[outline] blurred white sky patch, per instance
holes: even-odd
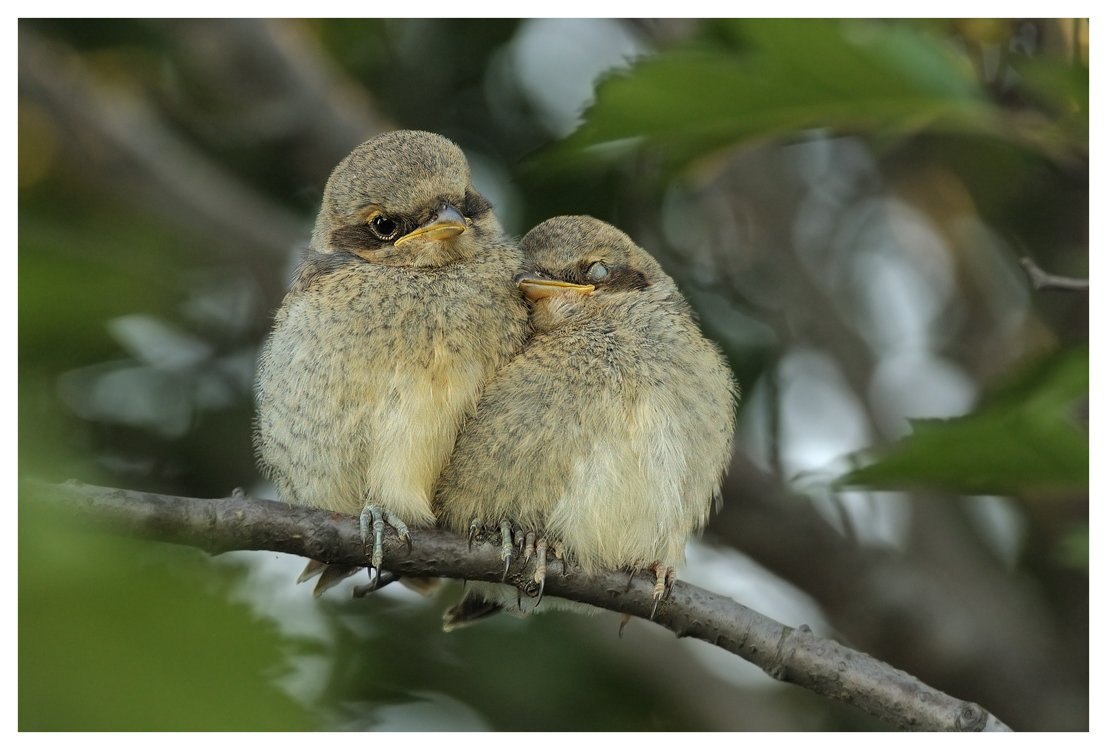
[[[853,249],[850,253],[845,247],[840,257],[849,258],[849,267],[843,270],[844,291],[857,295],[860,306],[846,308],[856,310],[858,330],[875,350],[906,347],[927,348],[942,334],[935,326],[949,307],[954,289],[950,250],[926,217],[916,210],[898,201],[889,199],[864,203],[847,213],[861,217],[857,231],[842,234],[835,239]],[[949,320],[942,320],[943,325],[949,327]]]
[[[599,75],[616,67],[626,67],[632,60],[648,52],[647,44],[620,22],[609,19],[586,19],[549,18],[526,20],[511,43],[510,58],[521,89],[540,114],[551,134],[559,137],[567,135],[578,126],[582,109],[592,102],[593,84]]]
[[[861,404],[850,389],[834,359],[815,349],[795,348],[783,358],[779,366],[780,410],[780,461],[786,478],[823,470],[838,458],[871,445],[872,439]]]
[[[881,431],[887,438],[898,439],[912,432],[908,419],[925,418],[946,418],[965,415],[971,410],[977,395],[976,383],[958,365],[944,358],[922,350],[892,350],[880,360],[871,379],[869,396]]]
[[[819,635],[829,635],[829,626],[819,607],[811,597],[735,550],[711,546],[696,540],[687,546],[687,564],[680,574],[680,579],[735,600],[750,608],[792,627],[807,623]],[[723,679],[741,686],[775,688],[780,684],[756,666],[711,644],[690,638],[679,641],[703,666]]]

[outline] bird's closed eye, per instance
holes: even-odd
[[[609,276],[609,271],[607,267],[604,263],[598,261],[591,264],[586,271],[586,275],[589,281],[596,282],[605,280]]]
[[[378,214],[368,221],[371,230],[380,240],[390,240],[395,237],[398,231],[398,224],[393,220],[382,214]]]

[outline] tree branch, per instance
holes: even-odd
[[[712,592],[678,580],[651,619],[681,637],[693,637],[712,643],[753,663],[775,678],[851,705],[902,729],[924,730],[1009,731],[1008,727],[980,706],[945,695],[901,671],[831,640],[817,637],[807,626],[789,627]],[[268,550],[295,554],[332,563],[364,565],[368,562],[355,518],[241,495],[215,499],[183,498],[69,482],[62,485],[36,484],[42,498],[82,520],[112,532],[197,547],[214,554],[235,550]],[[391,533],[384,540],[384,566],[396,574],[499,582],[504,572],[497,544],[482,539],[470,549],[465,538],[437,528],[411,531],[413,544],[410,550]],[[651,618],[653,576],[605,570],[589,576],[575,566],[551,560],[545,593],[646,619]],[[508,570],[507,581],[523,588],[531,578],[530,564],[516,560]]]
[[[902,551],[851,542],[816,510],[811,501],[753,463],[742,451],[736,451],[723,485],[724,507],[707,528],[706,538],[738,550],[816,599],[838,634],[850,644],[956,693],[969,695],[1003,715],[1019,717],[1019,723],[1037,728],[1087,725],[1079,707],[1086,698],[1086,678],[1072,672],[1070,649],[1064,629],[1042,612],[1049,610],[1041,594],[1021,578],[980,557],[983,551],[952,518],[950,504],[929,496],[930,505],[915,517],[914,526],[924,525],[927,538]]]
[[[1088,292],[1090,282],[1086,279],[1080,279],[1050,274],[1039,267],[1034,260],[1027,256],[1020,259],[1021,264],[1025,270],[1035,290],[1055,290]]]

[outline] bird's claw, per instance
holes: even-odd
[[[652,596],[653,600],[653,606],[651,612],[650,619],[653,620],[661,600],[667,597],[675,580],[675,572],[673,568],[658,561],[648,567],[655,573],[655,583]]]
[[[536,601],[534,605],[536,609],[541,603],[547,574],[547,553],[548,543],[545,538],[538,538],[535,543],[536,567],[534,575],[534,580],[539,586]]]
[[[468,548],[471,552],[474,541],[479,534],[483,526],[482,522],[478,519],[473,519],[470,524],[468,536]]]
[[[512,562],[515,558],[516,548],[520,548],[524,564],[528,563],[533,556],[537,559],[533,576],[534,588],[529,584],[519,589],[521,595],[524,587],[528,595],[536,597],[535,608],[542,602],[548,570],[547,557],[548,550],[552,549],[555,556],[563,562],[563,568],[566,559],[563,545],[558,542],[551,542],[532,531],[513,530],[511,521],[505,519],[499,523],[500,541],[500,556],[504,563],[501,581],[506,581]],[[470,544],[483,526],[479,520],[473,520],[470,526]]]
[[[383,561],[383,532],[386,524],[392,526],[396,533],[399,540],[405,543],[408,550],[412,550],[412,544],[409,528],[400,518],[377,505],[370,503],[365,505],[359,517],[359,529],[364,544],[369,545],[372,538],[372,547],[370,563],[370,586],[377,588],[380,571]]]
[[[512,559],[514,549],[511,525],[509,521],[505,520],[500,522],[501,540],[501,558],[505,562],[503,575],[501,580],[506,580]]]

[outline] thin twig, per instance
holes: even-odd
[[[1020,261],[1032,283],[1033,287],[1037,290],[1055,290],[1088,292],[1090,282],[1086,279],[1079,279],[1051,274],[1042,270],[1031,257],[1025,256]]]
[[[815,635],[807,626],[789,627],[722,596],[678,580],[652,620],[682,637],[693,637],[712,643],[757,665],[773,677],[854,706],[901,729],[1003,731],[1010,728],[978,705],[953,698],[870,656]],[[184,498],[72,483],[34,486],[42,498],[62,507],[68,514],[118,533],[198,547],[215,554],[231,550],[267,550],[296,554],[331,563],[354,565],[367,562],[356,519],[316,509],[301,508],[240,495],[215,499]],[[504,574],[497,543],[483,540],[470,549],[466,538],[438,529],[412,530],[411,549],[391,534],[384,541],[384,566],[399,575],[444,577],[495,582]],[[639,573],[628,588],[625,572],[610,570],[588,575],[578,568],[553,559],[545,593],[646,619],[652,611],[653,575]],[[511,566],[507,580],[520,586],[531,578],[530,564],[517,559]]]

